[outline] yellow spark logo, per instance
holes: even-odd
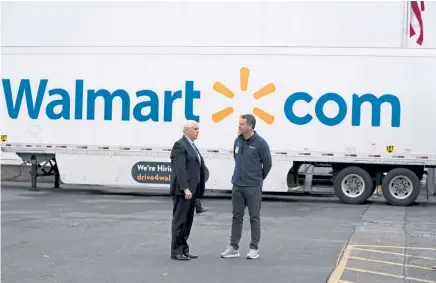
[[[270,83],[265,86],[254,93],[253,96],[255,99],[259,99],[274,92],[275,92],[275,85],[272,83]],[[253,114],[260,118],[266,123],[270,125],[274,122],[274,116],[264,111],[259,108],[255,107],[253,110]],[[240,68],[240,87],[242,91],[246,91],[248,87],[249,74],[250,70],[246,67]],[[224,109],[217,112],[212,115],[212,120],[217,123],[224,119],[233,113],[234,111],[233,107],[228,107]],[[213,87],[215,91],[231,99],[235,96],[234,92],[232,91],[220,82],[216,82]]]

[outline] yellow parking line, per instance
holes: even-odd
[[[423,266],[413,265],[408,264],[396,263],[388,261],[375,260],[373,259],[365,258],[350,256],[349,255],[348,259],[352,259],[359,260],[363,261],[380,263],[393,265],[409,267],[410,268],[414,268],[428,270],[432,270],[432,268]]]
[[[370,252],[386,254],[395,255],[410,257],[422,259],[428,260],[432,260],[436,261],[436,258],[426,257],[410,255],[405,255],[402,253],[398,253],[383,251],[379,250],[369,249],[355,247],[353,250],[366,251]]]
[[[436,248],[427,248],[413,247],[395,246],[389,246],[371,245],[351,245],[349,246],[353,248],[357,247],[361,247],[378,248],[394,248],[401,249],[418,250],[423,250],[436,251]]]
[[[431,267],[427,267],[423,266],[412,265],[397,263],[386,261],[375,260],[367,258],[358,257],[350,256],[350,253],[354,250],[358,250],[375,252],[389,254],[399,255],[404,256],[404,254],[396,253],[389,252],[376,249],[364,249],[367,248],[382,248],[403,249],[407,249],[403,246],[391,246],[369,245],[346,245],[343,249],[339,258],[330,277],[329,278],[328,283],[354,283],[340,279],[345,270],[378,275],[397,278],[400,278],[404,280],[408,280],[426,283],[436,283],[436,281],[434,281],[416,278],[397,275],[388,273],[380,272],[348,267],[347,266],[348,259],[362,260],[364,261],[382,263],[388,264],[428,270],[435,270]],[[406,247],[410,250],[423,250],[436,251],[436,248],[420,248]],[[435,258],[424,257],[414,256],[409,256],[423,259],[436,260]]]
[[[340,279],[345,269],[349,255],[351,251],[351,249],[350,249],[346,246],[343,250],[339,259],[328,281],[328,283],[336,283],[340,282]]]
[[[367,270],[346,267],[345,269],[347,270],[364,273],[368,273],[371,274],[384,276],[388,277],[401,278],[399,279],[414,281],[428,283],[436,283],[436,281],[434,281],[422,279],[410,277],[402,276],[388,273],[371,271]]]

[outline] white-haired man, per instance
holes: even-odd
[[[205,190],[205,175],[206,169],[204,161],[194,142],[198,138],[199,130],[198,124],[194,121],[188,121],[184,124],[183,131],[183,137],[176,141],[173,146],[171,153],[171,177],[170,192],[173,197],[172,241],[171,242],[171,258],[175,260],[188,260],[199,257],[190,253],[187,241],[189,237],[193,221],[195,209],[195,202],[197,198],[202,198]]]

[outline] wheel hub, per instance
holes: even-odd
[[[389,190],[392,196],[393,196],[398,199],[404,199],[408,197],[413,190],[413,186],[412,182],[408,177],[404,176],[397,176],[393,178],[389,184]]]
[[[344,194],[348,196],[348,197],[352,197],[354,198],[359,196],[364,192],[365,186],[364,181],[361,176],[360,176],[356,174],[350,174],[343,179],[341,184],[341,188]]]

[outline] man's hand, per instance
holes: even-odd
[[[192,194],[190,190],[189,189],[185,189],[184,191],[185,195],[185,199],[191,199],[192,198]]]

